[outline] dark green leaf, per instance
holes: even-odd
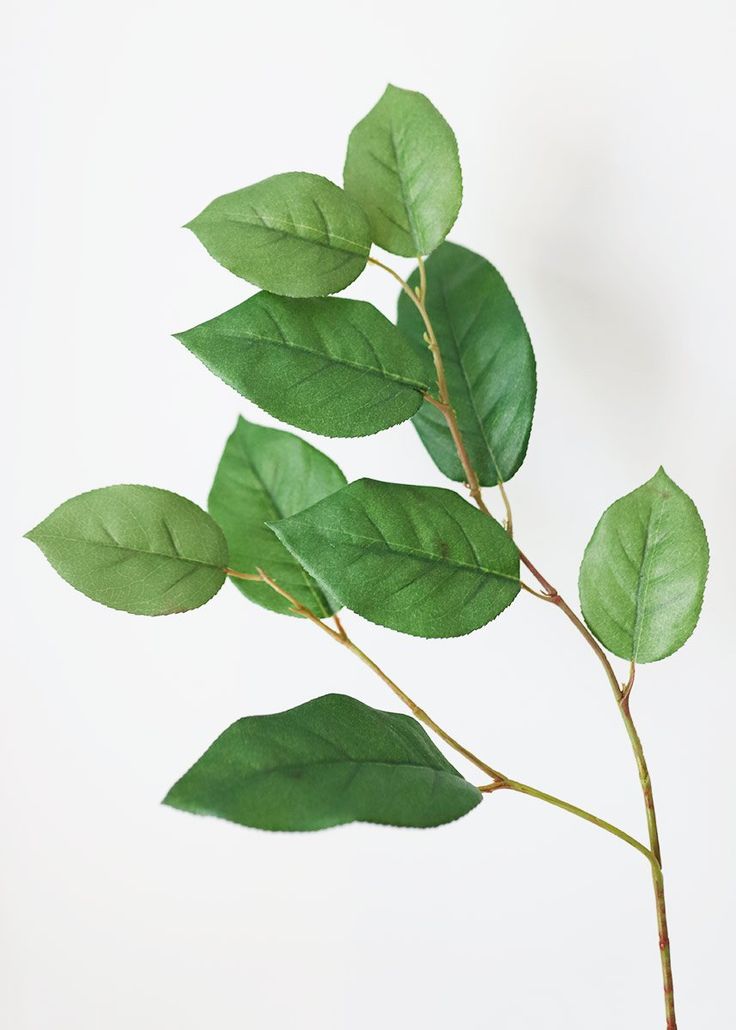
[[[322,176],[301,172],[291,172],[273,176],[248,187],[219,197],[187,225],[215,259],[235,274],[264,289],[293,297],[323,296],[340,291],[352,282],[364,269],[371,245],[370,229],[365,215],[357,203],[335,184]]]
[[[232,387],[277,418],[305,430],[328,436],[361,436],[375,433],[408,419],[419,409],[432,378],[431,360],[427,352],[415,352],[393,324],[368,302],[338,298],[294,300],[262,292],[223,314],[176,337],[212,371]]]
[[[389,86],[377,104],[350,134],[344,173],[345,190],[358,201],[367,214],[375,242],[390,253],[406,256],[427,255],[442,242],[456,220],[462,202],[462,178],[456,140],[451,128],[430,101],[422,94]]]
[[[581,567],[579,585],[582,610],[588,626],[604,646],[618,656],[641,663],[653,662],[668,656],[681,647],[693,632],[700,614],[708,568],[709,553],[704,527],[693,501],[660,469],[651,480],[611,505],[602,516],[586,549]]]
[[[482,794],[450,765],[417,722],[405,715],[379,711],[347,696],[332,693],[280,714],[242,718],[227,729],[169,792],[163,803],[197,814],[210,815],[255,828],[293,831],[316,830],[356,821],[411,827],[432,827],[458,819],[480,802]]]
[[[346,481],[341,471],[326,455],[291,433],[254,424],[239,418],[235,429],[227,441],[209,497],[209,510],[224,532],[229,547],[231,567],[241,572],[254,573],[261,567],[299,601],[321,618],[332,615],[339,606],[333,603],[266,526],[266,522],[291,516],[344,486]],[[291,604],[265,583],[233,579],[234,584],[251,600],[278,613],[291,614]]]
[[[536,374],[534,354],[523,319],[502,277],[488,261],[471,251],[451,243],[445,243],[427,260],[427,307],[443,357],[450,395],[468,453],[482,486],[492,486],[507,481],[518,471],[526,454],[532,423],[536,393]],[[438,468],[451,479],[461,482],[466,478],[442,413],[426,401],[413,420],[419,435]],[[427,348],[423,338],[424,326],[414,303],[402,292],[399,300],[398,325],[418,352]],[[419,284],[419,276],[416,270],[409,281],[413,287]]]
[[[224,581],[228,557],[227,544],[220,528],[209,515],[189,500],[165,490],[142,485],[116,485],[87,492],[65,502],[26,535],[40,548],[59,575],[74,587],[94,600],[113,608],[140,615],[163,615],[186,611],[202,605],[218,592]]]
[[[378,482],[365,478],[346,487],[303,512],[272,526],[281,540],[319,582],[351,610],[376,623],[406,633],[427,637],[459,636],[471,632],[493,619],[513,601],[519,590],[519,558],[517,548],[500,525],[449,490]]]

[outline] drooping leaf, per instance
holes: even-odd
[[[25,536],[37,544],[55,570],[72,586],[94,600],[115,609],[142,615],[163,615],[183,612],[200,606],[216,594],[224,582],[228,556],[227,544],[221,530],[214,520],[194,503],[172,492],[143,485],[116,485],[90,491],[66,501]]]
[[[404,256],[417,256],[431,253],[443,240],[456,220],[462,202],[462,177],[455,134],[440,113],[424,95],[389,85],[382,97],[364,119],[356,125],[350,136],[344,172],[345,191],[356,199],[368,215],[374,240],[379,246],[392,253]]]
[[[465,248],[446,242],[427,260],[427,308],[443,357],[449,392],[468,453],[482,486],[492,486],[509,480],[519,470],[526,453],[532,424],[536,393],[536,370],[533,350],[521,314],[502,277],[487,260]],[[433,461],[448,478],[460,482],[466,478],[449,431],[441,412],[426,401],[413,420],[418,432]],[[423,321],[411,300],[402,291],[398,309],[398,326],[418,351],[425,349]],[[419,273],[415,271],[409,281],[412,287],[419,285]]]
[[[386,483],[363,478],[290,518],[272,525],[275,533],[311,574],[345,606],[373,622],[409,634],[426,637],[460,636],[479,628],[500,614],[515,598],[519,590],[519,556],[516,546],[499,524],[447,489]]]
[[[279,714],[242,718],[229,727],[167,794],[164,804],[197,814],[211,815],[254,828],[293,831],[317,830],[356,821],[410,827],[434,827],[462,817],[479,803],[482,794],[459,774],[434,745],[418,722],[405,715],[379,711],[345,695],[329,694]]]
[[[185,227],[191,229],[213,257],[233,273],[263,289],[293,297],[323,296],[340,291],[352,282],[364,270],[371,244],[369,224],[360,206],[335,184],[321,176],[303,172],[292,172],[276,175],[216,199]]]
[[[291,433],[254,424],[240,418],[223,451],[208,502],[209,510],[224,532],[229,547],[231,567],[241,572],[254,573],[261,567],[282,587],[321,618],[332,615],[339,606],[329,598],[264,523],[293,515],[344,486],[346,481],[342,472],[326,455]],[[249,599],[266,608],[284,614],[292,614],[290,603],[265,583],[232,579],[235,584]]]
[[[693,632],[699,618],[707,575],[709,555],[704,527],[693,501],[660,468],[653,478],[631,493],[616,501],[604,512],[586,549],[580,571],[579,586],[582,611],[589,628],[606,648],[620,657],[642,663],[657,661],[671,654],[682,646]]]
[[[261,292],[232,309],[176,337],[217,376],[272,415],[302,429],[328,436],[361,436],[375,433],[408,419],[417,411],[432,380],[432,363],[427,353],[415,352],[393,324],[368,302],[339,298],[291,299]]]

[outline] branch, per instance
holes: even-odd
[[[241,573],[228,568],[225,573],[235,578],[263,582],[289,602],[294,612],[305,618],[357,657],[372,670],[411,711],[415,718],[432,731],[450,747],[489,776],[493,781],[490,785],[479,788],[486,795],[497,789],[508,789],[535,797],[578,816],[583,819],[606,830],[644,854],[651,863],[654,859],[652,853],[643,845],[624,831],[580,808],[522,783],[510,779],[486,763],[456,740],[441,727],[400,688],[349,636],[337,615],[333,616],[336,630],[328,625],[259,567],[256,574]]]

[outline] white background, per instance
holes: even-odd
[[[214,263],[182,225],[214,197],[279,171],[305,168],[339,180],[347,134],[390,82],[427,92],[457,131],[464,168],[466,201],[452,237],[486,254],[506,275],[530,326],[539,364],[539,400],[528,460],[510,487],[520,542],[573,601],[580,555],[597,519],[611,501],[647,479],[661,463],[697,501],[710,535],[712,568],[701,626],[675,658],[641,669],[632,701],[653,770],[668,881],[674,963],[682,1030],[728,1025],[733,974],[734,476],[735,15],[731,3],[327,3],[9,1],[3,15],[2,293],[5,362],[3,551],[6,652],[1,719],[2,1025],[14,1030],[446,1028],[653,1030],[663,1026],[655,921],[646,862],[625,844],[565,814],[521,795],[496,795],[460,823],[425,833],[356,826],[310,835],[270,835],[162,808],[162,794],[224,727],[240,715],[280,710],[329,690],[347,691],[381,708],[395,705],[377,679],[314,630],[251,606],[230,586],[208,607],[181,617],[146,620],[106,610],[69,589],[21,535],[64,499],[94,486],[133,481],[168,487],[204,504],[218,456],[239,412],[273,424],[208,373],[169,336],[237,303],[250,289]],[[467,639],[426,643],[347,618],[356,639],[452,733],[509,774],[569,798],[643,836],[644,822],[633,760],[606,683],[591,653],[556,610],[523,596],[498,621]],[[356,441],[314,439],[349,475],[441,484],[410,425],[374,437]],[[374,268],[351,289],[393,312],[394,287]]]

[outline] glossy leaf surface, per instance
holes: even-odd
[[[681,647],[693,632],[700,614],[708,568],[709,553],[704,527],[693,501],[660,468],[653,478],[637,489],[612,504],[602,516],[586,549],[581,567],[579,580],[581,607],[588,626],[604,646],[618,656],[640,663],[653,662],[668,656]]]
[[[344,695],[330,694],[279,714],[242,718],[227,729],[167,794],[164,804],[198,814],[215,816],[246,826],[269,830],[316,830],[356,821],[410,827],[432,827],[455,820],[477,806],[482,794],[459,774],[433,744],[419,723],[405,715],[379,711]]]
[[[346,487],[303,512],[272,526],[277,535],[317,580],[350,609],[376,623],[406,633],[427,637],[459,636],[474,631],[494,618],[513,601],[519,590],[519,556],[515,545],[498,523],[449,490],[388,483],[362,479]]]
[[[191,501],[168,491],[143,485],[117,485],[90,491],[66,501],[27,535],[42,551],[59,575],[74,587],[94,600],[113,608],[141,615],[165,615],[193,609],[207,602],[222,586],[228,561],[227,544],[220,528],[210,516]]]
[[[370,228],[361,207],[335,184],[321,176],[303,172],[291,172],[276,175],[216,199],[187,225],[216,260],[241,278],[271,292],[297,297],[323,296],[340,291],[352,282],[364,269],[371,244]]]
[[[375,433],[408,419],[418,410],[433,378],[429,353],[414,350],[393,324],[368,302],[340,298],[292,299],[261,292],[231,310],[176,337],[217,376],[272,415],[302,429],[328,436],[361,436]]]
[[[426,97],[419,93],[389,86],[377,104],[350,134],[344,173],[345,191],[356,199],[368,215],[374,241],[390,253],[406,256],[428,255],[442,242],[456,220],[462,202],[462,178],[455,136],[445,119]]]
[[[443,357],[449,392],[468,453],[482,486],[492,486],[509,480],[518,471],[526,454],[533,418],[536,394],[536,366],[530,339],[517,305],[498,271],[486,259],[456,244],[444,243],[426,262],[428,288],[426,305]],[[447,477],[460,483],[466,478],[442,413],[426,401],[413,420],[418,432],[433,461]],[[418,351],[426,348],[421,317],[412,301],[402,291],[398,308],[398,326]],[[419,285],[419,274],[416,270],[408,281],[413,288]]]
[[[291,516],[344,486],[346,481],[340,469],[323,453],[291,433],[254,424],[239,418],[235,429],[227,441],[209,497],[208,508],[225,534],[230,554],[230,566],[240,572],[255,573],[261,567],[286,590],[320,617],[327,617],[338,609],[264,523]],[[291,604],[265,583],[239,580],[234,578],[233,582],[246,597],[266,608],[284,614],[291,614]]]

